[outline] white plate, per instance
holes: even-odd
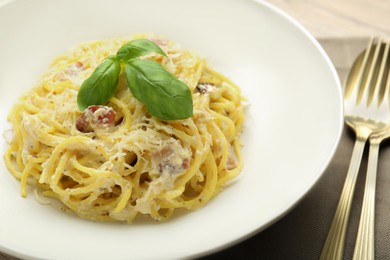
[[[97,223],[91,222],[61,213],[50,207],[37,204],[32,193],[26,199],[19,196],[19,184],[7,171],[1,159],[0,164],[0,251],[24,258],[65,259],[148,259],[152,258],[169,259],[203,255],[232,244],[265,228],[286,213],[305,195],[320,177],[333,155],[343,128],[341,88],[335,71],[330,61],[318,44],[299,24],[272,6],[260,1],[220,0],[127,0],[82,0],[53,1],[49,0],[18,0],[3,2],[0,11],[0,117],[1,133],[7,128],[6,116],[12,104],[23,91],[29,89],[53,58],[73,45],[84,41],[132,34],[138,32],[151,32],[165,35],[186,47],[206,56],[216,69],[228,76],[241,86],[244,94],[250,101],[243,137],[245,166],[239,178],[202,209],[172,219],[163,223],[153,223],[137,222],[132,225]],[[6,148],[5,142],[1,138],[0,151],[3,155]]]

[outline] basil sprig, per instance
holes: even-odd
[[[95,70],[88,79],[85,80],[81,86],[77,98],[77,103],[80,110],[83,110],[91,105],[104,105],[114,95],[117,87],[119,75],[121,71],[121,64],[124,64],[126,79],[130,90],[135,97],[146,106],[150,114],[164,120],[177,120],[191,117],[193,113],[193,105],[191,92],[187,85],[165,70],[161,64],[152,60],[142,60],[138,58],[153,52],[166,56],[165,52],[157,45],[153,42],[145,39],[141,39],[131,41],[121,47],[118,51],[116,55],[107,57]]]

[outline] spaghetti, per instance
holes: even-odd
[[[156,220],[168,219],[176,209],[184,208],[191,210],[201,207],[221,191],[224,184],[239,174],[242,167],[240,136],[244,117],[240,89],[228,79],[210,68],[204,59],[163,37],[140,34],[131,37],[103,40],[81,44],[54,60],[48,71],[44,73],[35,87],[20,98],[8,116],[13,128],[13,137],[4,158],[8,169],[21,183],[21,194],[26,197],[28,185],[37,185],[43,195],[57,199],[82,218],[103,221],[133,221],[137,214],[149,215]],[[192,92],[194,112],[192,117],[184,120],[162,121],[150,115],[144,105],[132,96],[123,75],[120,76],[116,93],[106,106],[99,106],[89,112],[93,114],[100,113],[94,123],[85,119],[85,112],[78,111],[76,99],[79,87],[103,59],[115,53],[124,43],[136,38],[149,38],[159,45],[167,55],[149,54],[142,58],[155,60],[176,77],[186,83]],[[113,119],[112,124],[104,124],[107,114]]]

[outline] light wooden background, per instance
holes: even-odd
[[[265,0],[268,2],[280,8],[297,20],[317,38],[351,38],[370,37],[376,35],[390,38],[390,0]]]
[[[347,72],[352,64],[358,53],[363,50],[370,37],[375,36],[381,36],[390,41],[390,0],[265,0],[290,15],[303,25],[307,30],[317,38],[330,57],[339,74],[341,82],[343,82]]]

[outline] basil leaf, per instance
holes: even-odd
[[[77,98],[77,103],[80,110],[84,110],[86,108],[91,105],[101,105],[106,103],[114,94],[116,89],[119,76],[121,69],[120,63],[115,56],[110,56],[101,63],[94,71],[90,77],[83,82],[80,88]]]
[[[144,104],[152,115],[164,120],[177,120],[191,117],[193,113],[193,105],[191,92],[187,85],[165,70],[158,62],[150,60],[131,60],[125,63],[125,73],[129,88],[134,96]]]
[[[158,45],[151,41],[146,39],[136,39],[138,40],[133,40],[124,45],[117,51],[117,55],[118,59],[125,62],[132,59],[138,58],[144,55],[154,52],[158,53],[164,56],[168,56],[165,53]]]

